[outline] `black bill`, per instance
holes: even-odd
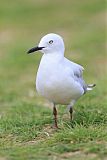
[[[28,54],[36,51],[42,50],[44,47],[37,47],[39,46],[32,48],[27,52]]]

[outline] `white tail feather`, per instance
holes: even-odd
[[[87,87],[87,91],[89,91],[93,89],[94,86],[95,88],[96,84],[88,84]]]

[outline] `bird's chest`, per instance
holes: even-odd
[[[67,77],[68,76],[64,76],[64,72],[63,71],[59,69],[58,71],[57,69],[55,70],[46,72],[46,71],[39,72],[38,70],[38,72],[36,82],[36,86],[38,93],[52,102],[56,103],[57,104],[68,104],[70,102],[71,96],[71,91]]]
[[[60,67],[56,66],[55,65],[53,69],[53,66],[50,67],[46,66],[42,67],[44,68],[39,68],[38,71],[36,79],[36,87],[38,92],[43,95],[44,93],[46,96],[47,91],[49,94],[50,90],[52,92],[53,90],[53,92],[55,91],[57,87],[59,87],[61,83],[60,83],[62,80],[62,76],[60,76]]]

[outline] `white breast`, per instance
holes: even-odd
[[[63,63],[63,61],[58,60],[58,58],[57,56],[57,61],[52,60],[52,58],[49,59],[49,57],[43,56],[37,73],[36,84],[36,86],[38,93],[48,99],[48,100],[57,104],[69,104],[72,100],[76,100],[77,99],[83,94],[83,90],[80,86],[70,75],[69,70],[68,68],[64,68]]]

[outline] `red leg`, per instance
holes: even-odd
[[[53,108],[54,121],[55,128],[58,128],[57,121],[57,110],[55,106],[55,104]]]
[[[73,108],[71,106],[69,110],[70,114],[70,118],[72,122],[73,119]]]

